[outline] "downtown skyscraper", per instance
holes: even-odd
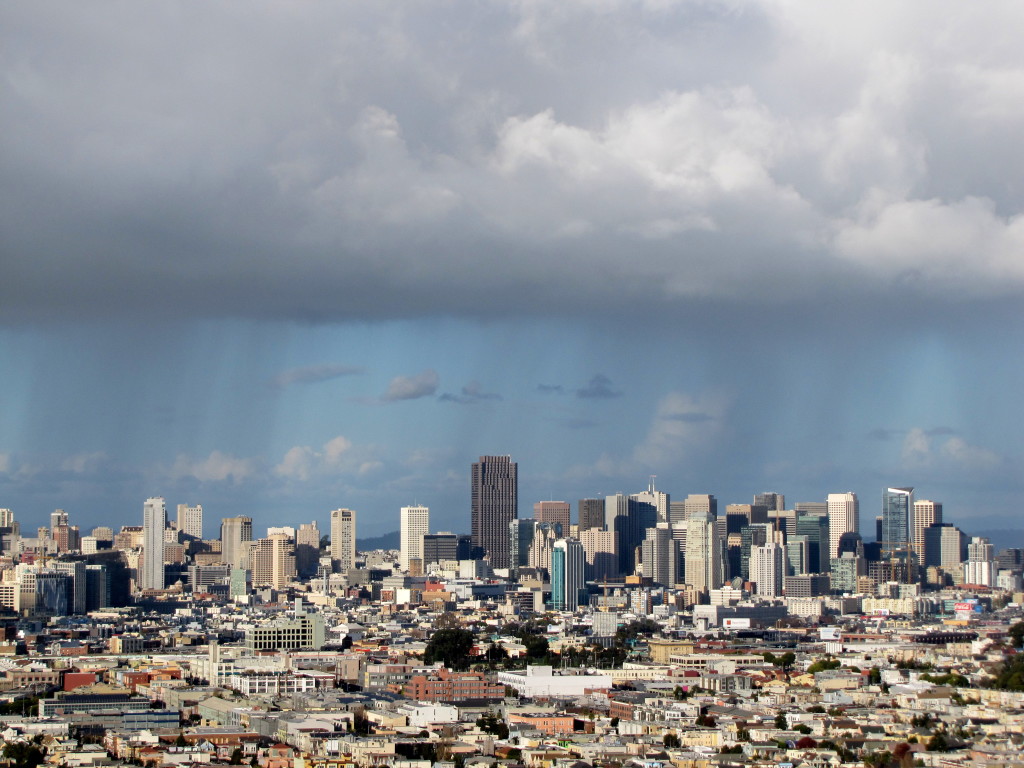
[[[143,532],[143,552],[139,588],[143,590],[162,590],[165,586],[164,555],[164,531],[166,527],[166,506],[163,498],[154,497],[146,500],[144,507]]]
[[[342,508],[334,510],[330,513],[330,550],[333,566],[336,572],[344,573],[355,567],[356,557],[356,528],[357,514],[354,510]]]
[[[410,561],[414,559],[423,561],[423,537],[429,533],[429,508],[425,506],[415,505],[400,508],[400,568],[406,573],[410,567]]]
[[[472,545],[489,557],[491,568],[507,568],[511,566],[509,524],[518,517],[518,466],[509,456],[481,456],[479,461],[472,464],[471,475],[471,527]]]
[[[911,515],[914,508],[913,493],[914,489],[910,487],[889,487],[883,492],[882,505],[881,537],[879,540],[884,551],[889,552],[906,549],[908,545],[910,536]]]
[[[829,548],[828,561],[838,557],[840,538],[846,533],[859,533],[859,502],[856,494],[851,492],[829,494],[827,498],[827,511],[829,534]]]

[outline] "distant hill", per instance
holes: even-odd
[[[400,548],[400,531],[393,531],[376,537],[366,538],[357,538],[356,547],[358,551],[387,550],[396,550]]]

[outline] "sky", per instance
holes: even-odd
[[[1021,529],[1024,362],[1024,60],[1021,3],[598,0],[547,2],[80,3],[14,0],[0,8],[0,498],[30,530],[62,507],[81,528],[140,523],[146,497],[203,505],[210,537],[223,517],[250,514],[256,528],[326,521],[335,507],[356,509],[360,537],[397,530],[401,505],[427,504],[434,530],[469,531],[469,466],[481,455],[511,455],[519,464],[521,517],[538,501],[638,492],[654,481],[675,498],[713,492],[723,505],[778,490],[792,503],[857,491],[867,539],[886,486],[913,486],[966,531]]]

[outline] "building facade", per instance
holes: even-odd
[[[508,456],[481,456],[479,461],[472,464],[471,473],[471,533],[473,546],[482,550],[493,568],[508,568],[512,565],[509,536],[509,524],[518,517],[518,465]]]

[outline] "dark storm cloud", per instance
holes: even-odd
[[[269,383],[272,388],[282,390],[294,384],[306,384],[323,382],[343,377],[356,375],[364,373],[364,369],[357,366],[334,364],[323,364],[296,368],[284,371],[271,379]]]
[[[622,392],[614,389],[611,380],[603,374],[598,373],[593,376],[585,386],[576,390],[576,397],[583,399],[614,399],[622,396]]]
[[[828,312],[900,305],[904,311],[932,317],[937,297],[956,302],[1020,297],[1024,278],[1021,176],[1024,158],[1015,148],[1024,114],[1018,48],[1001,31],[1021,27],[1024,8],[1009,3],[980,14],[956,3],[781,5],[737,8],[731,4],[557,3],[458,7],[438,3],[310,5],[265,2],[248,5],[57,4],[8,3],[0,27],[0,234],[0,321],[18,323],[101,317],[144,319],[223,317],[325,321],[438,316],[664,317],[673,312],[700,321],[709,306],[759,313],[818,294],[829,295]]]

